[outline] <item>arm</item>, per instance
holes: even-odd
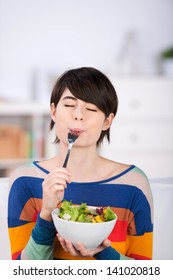
[[[51,212],[63,198],[63,191],[67,181],[69,180],[65,169],[59,169],[52,173],[54,174],[49,173],[45,180],[39,178],[23,176],[14,180],[10,190],[8,208],[8,222],[10,243],[11,245],[12,259],[53,259],[54,239],[56,232],[51,217]],[[56,175],[59,174],[59,177]]]
[[[134,181],[139,183],[139,187],[131,187],[134,189],[130,195],[132,199],[132,201],[130,209],[130,213],[128,221],[127,233],[125,239],[124,247],[126,248],[126,251],[120,249],[122,248],[121,243],[118,243],[118,238],[116,238],[116,230],[113,236],[110,237],[112,242],[112,247],[120,253],[120,259],[132,258],[135,259],[148,260],[152,259],[153,241],[153,203],[151,191],[149,183],[147,177],[138,173],[137,176],[135,175]],[[132,198],[132,193],[135,193]]]
[[[28,194],[26,191],[26,182],[24,182],[22,178],[16,178],[12,184],[11,185],[8,202],[8,226],[9,236],[11,248],[12,259],[16,260],[17,259],[21,259],[21,253],[25,247],[30,237],[32,230],[33,229],[35,225],[36,219],[33,218],[35,214],[35,218],[36,216],[36,212],[33,206],[32,200],[28,200]]]
[[[30,238],[29,241],[26,246],[25,250],[25,254],[22,254],[28,257],[26,258],[33,259],[45,259],[49,260],[53,259],[54,244],[54,240],[56,233],[55,226],[54,228],[53,222],[50,222],[43,219],[38,215],[37,221]]]
[[[19,177],[12,184],[9,196],[8,211],[8,219],[9,235],[11,248],[12,258],[13,260],[20,259],[33,259],[42,258],[42,254],[44,251],[49,252],[52,250],[50,242],[48,243],[50,239],[45,232],[49,227],[43,223],[40,222],[40,218],[38,214],[40,210],[41,194],[39,198],[39,196],[41,185],[41,180],[38,178],[36,183],[37,187],[35,192],[31,187],[33,183],[32,178],[26,178]],[[38,236],[44,240],[45,240],[45,244],[40,245],[41,242],[35,237]],[[33,248],[33,254],[31,258],[31,248]],[[39,257],[37,253],[38,249],[40,253]],[[42,250],[39,250],[41,246]]]

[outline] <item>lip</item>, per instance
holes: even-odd
[[[72,134],[79,135],[83,133],[85,131],[83,129],[77,128],[69,128],[69,129]]]

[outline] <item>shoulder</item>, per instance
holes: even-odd
[[[131,166],[131,165],[118,162],[102,157],[100,157],[101,161],[101,165],[100,169],[102,170],[102,176],[104,176],[106,178],[110,178],[118,175],[122,173],[126,170],[130,168]]]
[[[153,202],[153,198],[151,189],[150,184],[150,182],[147,176],[143,170],[138,167],[134,166],[130,173],[131,178],[130,179],[135,187],[137,187],[139,191],[143,194],[142,197],[145,197],[146,201],[147,201],[150,208],[151,214],[151,218],[153,222],[153,207],[154,209]]]
[[[151,192],[150,183],[148,178],[145,172],[140,168],[134,165],[124,164],[115,162],[114,165],[116,169],[117,170],[115,175],[117,175],[116,179],[116,183],[124,184],[135,187],[143,193],[147,198],[147,199],[151,200]]]
[[[109,177],[116,177],[116,180],[120,181],[120,183],[125,184],[131,185],[136,187],[140,189],[144,192],[146,193],[147,190],[150,190],[150,186],[148,177],[142,169],[136,166],[135,165],[122,163],[109,160],[106,159],[104,163],[104,170],[109,171]]]
[[[130,165],[125,171],[123,175],[123,176],[120,177],[120,181],[121,180],[125,183],[129,185],[135,186],[136,187],[145,193],[148,191],[150,191],[150,185],[149,180],[145,172],[140,168],[134,165]]]
[[[136,186],[142,190],[149,188],[149,180],[145,172],[140,168],[136,166],[132,165],[132,168],[129,173],[129,180],[131,180]]]
[[[10,175],[9,186],[10,188],[14,183],[15,181],[21,179],[22,181],[22,178],[26,177],[30,177],[32,179],[34,177],[38,177],[39,179],[42,175],[42,177],[44,176],[40,173],[42,172],[37,168],[36,167],[33,163],[34,162],[31,162],[24,164],[18,167],[14,170],[13,171]]]
[[[153,202],[151,189],[149,180],[147,176],[143,170],[138,167],[133,165],[131,170],[125,174],[124,179],[127,183],[131,185],[136,187],[137,188],[142,192],[148,201],[150,205],[151,206]]]

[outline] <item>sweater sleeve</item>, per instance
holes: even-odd
[[[25,252],[28,258],[34,260],[49,260],[53,259],[54,245],[54,240],[56,233],[56,231],[53,222],[51,222],[44,220],[38,215],[37,221],[35,226],[33,230],[32,229],[32,234],[27,245],[25,249]]]
[[[121,228],[113,234],[111,235],[112,241],[111,246],[120,253],[120,259],[126,259],[126,257],[138,260],[148,260],[152,259],[153,247],[153,204],[151,191],[148,179],[142,171],[136,168],[133,173],[131,177],[131,186],[129,183],[129,196],[128,201],[129,209],[127,213],[127,218],[122,222],[121,219],[121,214],[119,217],[119,223],[117,223],[117,226],[122,223],[122,224],[122,228]],[[123,242],[119,242],[122,237],[122,229],[126,224],[126,234],[124,238]],[[125,250],[121,250],[123,244]],[[128,183],[130,181],[128,177]]]
[[[17,260],[15,259],[21,260],[21,252],[26,248],[27,248],[26,252],[28,253],[28,258],[34,257],[31,253],[31,246],[35,251],[41,252],[40,248],[45,248],[46,253],[51,252],[48,256],[52,257],[52,253],[53,241],[55,234],[55,229],[52,223],[43,220],[39,217],[39,213],[41,208],[42,200],[42,179],[29,176],[23,176],[15,179],[12,184],[10,190],[8,202],[8,228],[12,259]],[[36,256],[40,259],[42,259],[42,256]]]

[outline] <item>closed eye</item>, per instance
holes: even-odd
[[[68,107],[74,107],[76,105],[68,105],[66,104],[63,106]]]
[[[97,112],[97,111],[98,110],[94,109],[87,108],[88,111]]]

